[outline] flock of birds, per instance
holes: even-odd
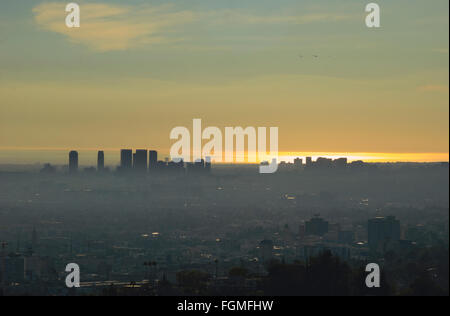
[[[320,57],[318,56],[320,55],[315,54],[311,55],[311,56],[316,59]],[[309,57],[302,54],[299,54],[299,58],[301,58],[301,59],[305,57]],[[327,56],[330,57],[331,59],[331,56]]]

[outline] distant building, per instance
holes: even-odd
[[[322,218],[318,215],[317,215],[309,221],[305,222],[305,231],[306,235],[324,236],[328,232],[329,228],[329,223]]]
[[[96,172],[96,168],[94,167],[86,167],[82,170],[86,173],[88,173],[92,174]]]
[[[359,161],[355,161],[351,162],[350,166],[353,168],[358,169],[364,167],[365,163],[361,160],[357,160]]]
[[[186,170],[188,174],[203,174],[210,173],[211,171],[211,159],[210,157],[206,157],[207,160],[201,159],[196,160],[194,163],[187,163],[186,166]]]
[[[195,161],[194,165],[196,166],[194,167],[201,169],[205,168],[205,161],[204,159],[200,159],[196,161]]]
[[[148,166],[148,151],[146,150],[141,150],[143,149],[139,150],[136,150],[135,156],[134,167],[135,169],[143,171],[146,171]]]
[[[387,242],[399,242],[401,233],[400,228],[400,221],[395,218],[395,216],[389,216],[387,217],[379,217],[372,219],[368,220],[368,244],[371,249],[379,249],[380,247],[384,248]]]
[[[314,245],[305,245],[303,248],[303,257],[306,261],[313,257],[316,257],[326,252],[331,252],[332,255],[336,256],[345,261],[350,260],[351,256],[351,249],[347,246],[338,246],[331,244],[318,244]]]
[[[105,161],[104,152],[102,151],[98,151],[97,164],[97,170],[99,171],[103,171],[105,166],[104,161]]]
[[[168,165],[168,163],[164,161],[159,161],[158,160],[156,169],[161,170],[167,169],[166,168]]]
[[[352,244],[355,240],[355,234],[353,231],[349,230],[347,231],[339,231],[338,234],[338,242],[342,244]]]
[[[5,280],[7,283],[18,282],[22,282],[24,278],[24,259],[22,256],[15,254],[11,254],[5,258]]]
[[[316,167],[325,169],[333,167],[332,166],[332,159],[322,157],[318,157],[315,164]]]
[[[45,163],[47,164],[44,164],[44,166],[40,171],[41,173],[50,174],[56,173],[56,168],[49,163]]]
[[[302,167],[303,165],[303,159],[297,158],[295,159],[294,160],[294,165],[297,167]]]
[[[76,173],[78,170],[78,152],[76,151],[71,151],[69,154],[69,172],[72,173]]]
[[[158,162],[158,152],[156,151],[151,150],[150,152],[149,150],[149,169],[153,169],[157,168]]]
[[[302,241],[305,237],[306,229],[305,230],[305,226],[306,225],[303,224],[299,225],[299,236]]]
[[[306,157],[306,166],[308,167],[312,166],[312,157]]]
[[[24,278],[29,281],[42,280],[53,280],[53,281],[57,279],[57,275],[55,267],[51,258],[49,257],[41,257],[33,255],[29,256],[24,256],[24,269],[23,274],[24,272]]]
[[[206,157],[205,167],[205,171],[208,173],[212,172],[211,171],[211,167],[212,165],[211,161],[211,157],[207,156],[209,157]]]
[[[333,162],[335,166],[335,167],[340,168],[346,168],[348,163],[348,162],[347,158],[339,158],[333,161]]]
[[[120,165],[121,169],[130,169],[132,168],[133,158],[133,153],[131,149],[122,149],[121,152],[121,158]]]

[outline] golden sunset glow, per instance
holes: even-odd
[[[167,155],[173,142],[169,138],[170,131],[179,125],[192,129],[192,119],[202,118],[203,127],[216,126],[221,129],[227,126],[278,127],[280,156],[340,156],[369,161],[448,161],[449,143],[448,36],[448,1],[436,1],[432,7],[423,2],[408,7],[388,0],[381,3],[385,13],[381,29],[368,29],[364,24],[365,13],[362,6],[351,1],[344,5],[331,1],[278,1],[249,4],[248,8],[228,7],[226,2],[208,1],[193,8],[184,2],[142,3],[138,1],[80,1],[82,20],[80,29],[68,29],[64,23],[64,4],[54,1],[28,1],[20,6],[9,0],[2,8],[0,42],[2,46],[0,61],[0,152],[1,162],[11,162],[7,152],[31,150],[25,160],[40,160],[42,150],[110,150],[114,152],[121,148],[150,148]]]
[[[360,160],[367,162],[449,162],[449,153],[324,153],[320,153],[280,153],[280,161],[292,161],[297,157],[305,157],[309,156],[313,158],[313,161],[319,157],[323,157],[335,159],[343,157],[347,157],[349,162]]]

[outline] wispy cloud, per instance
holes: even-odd
[[[81,28],[68,28],[65,24],[65,3],[47,2],[36,6],[33,10],[35,21],[42,29],[64,35],[73,43],[85,45],[96,51],[106,51],[123,50],[148,45],[181,41],[182,37],[183,26],[195,22],[210,25],[218,24],[229,25],[246,25],[259,24],[264,25],[287,24],[303,24],[329,22],[337,22],[354,19],[354,16],[334,13],[313,12],[303,15],[276,14],[264,15],[256,15],[243,11],[227,9],[208,11],[200,11],[196,12],[184,10],[178,10],[174,5],[117,5],[101,3],[86,3],[81,5]],[[189,34],[190,38],[196,34]]]
[[[189,11],[173,11],[171,6],[152,6],[148,5],[136,6],[101,4],[82,4],[81,9],[81,28],[67,28],[65,24],[65,5],[61,3],[43,3],[34,8],[35,22],[43,29],[65,35],[72,42],[86,45],[97,51],[124,50],[146,44],[155,44],[178,40],[168,36],[174,26],[189,23],[194,20],[194,14]]]

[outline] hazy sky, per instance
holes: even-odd
[[[81,6],[81,29],[68,29],[65,25],[65,5],[71,1],[1,0],[0,5],[0,149],[61,148],[155,148],[166,152],[173,142],[169,138],[170,130],[178,125],[192,128],[192,119],[201,118],[205,126],[279,126],[280,151],[291,152],[449,153],[449,86],[448,0],[402,0],[376,1],[381,7],[381,29],[368,29],[365,25],[365,5],[371,1],[299,0],[247,0],[75,1]]]

